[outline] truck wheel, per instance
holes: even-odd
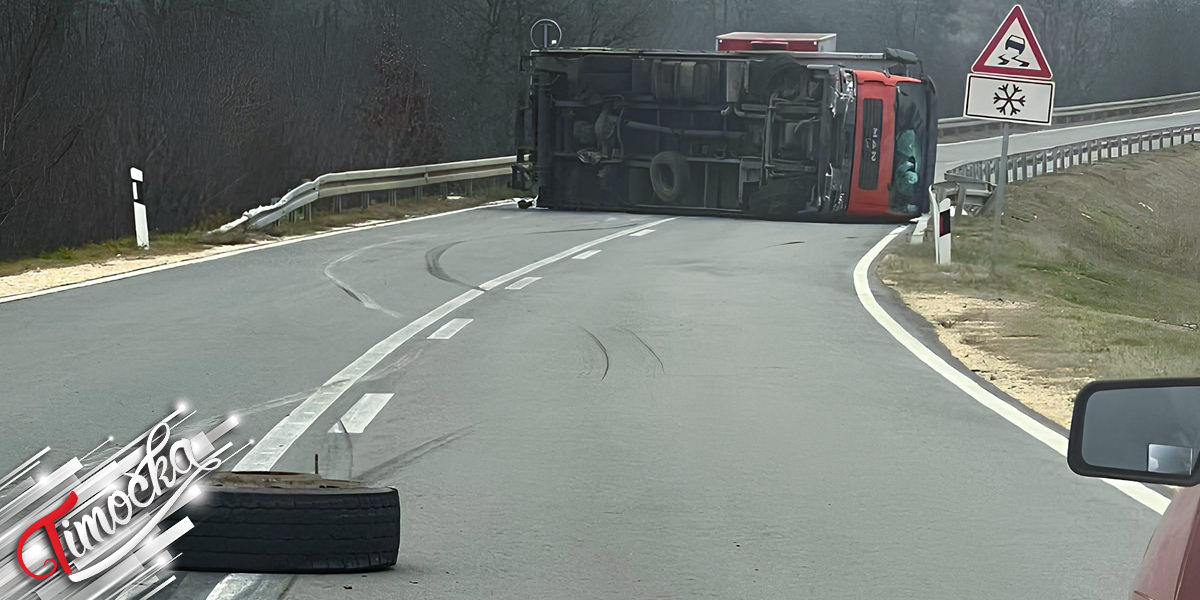
[[[529,208],[533,205],[530,201],[523,199],[517,201],[517,205],[519,209],[524,210]]]
[[[662,201],[668,204],[678,204],[682,202],[687,194],[690,183],[690,172],[687,158],[679,152],[671,151],[665,151],[657,154],[652,159],[649,172],[651,185],[654,191]]]
[[[201,496],[167,518],[166,527],[187,516],[195,526],[170,547],[180,555],[172,567],[184,570],[279,573],[330,573],[380,570],[396,564],[400,539],[400,504],[396,488],[371,488],[355,482],[330,480],[307,474],[254,472],[217,472],[206,479],[201,489]]]

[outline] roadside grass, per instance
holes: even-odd
[[[953,241],[953,264],[941,269],[933,263],[931,246],[896,245],[879,266],[879,275],[907,299],[925,296],[923,315],[938,324],[939,335],[953,335],[967,348],[1020,365],[1025,379],[1085,381],[1100,378],[1200,375],[1200,249],[1200,147],[1188,145],[1085,166],[1011,185],[993,269],[991,253],[992,216],[956,219]],[[990,304],[960,302],[964,298],[986,300]],[[929,303],[929,297],[938,298],[943,306]]]
[[[207,233],[222,223],[222,219],[206,219],[202,225],[186,231],[163,233],[151,232],[150,249],[144,250],[137,247],[135,238],[129,237],[93,243],[77,247],[65,247],[31,256],[0,260],[0,278],[30,271],[89,264],[98,264],[122,258],[147,258],[200,251],[217,246],[242,244],[316,232],[373,221],[398,220],[450,211],[513,197],[517,193],[502,184],[476,185],[471,196],[451,194],[447,196],[426,195],[421,198],[401,197],[394,207],[385,201],[383,193],[372,197],[369,208],[364,209],[358,196],[344,198],[342,212],[332,212],[332,201],[322,200],[315,204],[311,220],[290,221],[286,217],[278,223],[260,232],[234,231],[222,234]]]

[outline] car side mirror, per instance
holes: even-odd
[[[1091,382],[1076,397],[1071,425],[1067,458],[1070,469],[1079,475],[1185,486],[1200,484],[1200,471],[1195,468],[1200,451],[1200,378],[1151,379]]]

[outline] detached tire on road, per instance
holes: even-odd
[[[687,195],[690,185],[690,168],[686,157],[679,152],[669,151],[663,151],[654,156],[651,162],[649,172],[651,186],[658,197],[667,204],[680,204]]]
[[[400,504],[396,488],[371,488],[355,482],[330,480],[307,474],[245,472],[220,472],[206,478],[201,497],[185,506],[167,519],[166,527],[187,516],[195,526],[170,548],[180,555],[172,567],[184,570],[280,573],[342,573],[384,569],[396,564],[400,540]]]

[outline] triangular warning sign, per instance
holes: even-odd
[[[1053,75],[1022,8],[1018,3],[1010,12],[973,65],[971,71],[975,73],[1001,75],[1041,79],[1052,79]]]

